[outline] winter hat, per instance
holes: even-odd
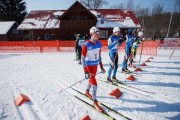
[[[97,27],[92,27],[90,30],[90,34],[91,36],[95,33],[100,31],[99,30]]]
[[[129,28],[128,30],[128,34],[132,35],[133,29]]]
[[[81,34],[77,34],[77,37],[80,37],[78,38],[82,37]]]
[[[114,33],[120,31],[120,28],[118,27],[114,27],[113,32]]]
[[[139,38],[140,37],[143,36],[143,32],[141,31],[139,32],[138,33]]]

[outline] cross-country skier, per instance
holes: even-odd
[[[81,64],[81,56],[82,46],[84,42],[84,39],[83,39],[81,34],[78,34],[76,38],[75,48],[77,59],[78,60],[79,60],[78,64]]]
[[[134,38],[133,33],[133,29],[129,28],[128,30],[128,34],[126,35],[126,39],[125,52],[124,59],[122,63],[122,72],[125,73],[129,73],[131,72],[127,69],[127,65],[129,57],[131,53],[131,49],[133,40]]]
[[[112,81],[113,79],[113,81],[117,82],[118,80],[116,78],[116,74],[118,67],[118,46],[121,45],[124,40],[121,38],[120,37],[120,29],[119,27],[115,27],[113,30],[113,34],[108,38],[108,46],[109,52],[110,62],[110,66],[108,72],[107,81],[108,83],[112,83]],[[111,79],[111,73],[113,72],[112,76],[112,80]]]
[[[89,82],[86,89],[85,95],[94,101],[93,104],[96,109],[101,112],[103,112],[102,108],[99,106],[96,98],[97,84],[96,79],[95,77],[97,72],[98,64],[100,64],[101,71],[104,73],[105,73],[105,68],[104,70],[103,65],[101,59],[101,44],[98,40],[100,36],[100,33],[98,28],[94,27],[93,26],[90,30],[90,34],[91,38],[86,42],[85,43],[82,47],[82,54],[81,58],[83,67],[85,73],[85,77],[90,80],[89,81]],[[89,92],[91,87],[92,89],[92,97],[91,94]]]
[[[139,45],[142,41],[143,36],[143,32],[141,30],[140,32],[139,30],[138,35],[137,34],[133,36],[135,36],[133,43],[133,45],[131,49],[130,61],[129,66],[134,68],[135,67],[132,63],[134,58],[135,58],[137,50],[137,49],[139,46]]]

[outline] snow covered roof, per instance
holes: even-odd
[[[96,26],[99,28],[110,28],[117,27],[117,26],[121,28],[137,28],[141,27],[136,17],[134,16],[133,12],[129,9],[96,9],[94,10],[90,10],[90,12],[94,14],[97,18],[98,21],[97,22]],[[60,26],[60,16],[61,16],[67,11],[63,10],[43,10],[39,11],[31,11],[27,17],[25,19],[18,27],[19,30],[38,29],[46,29],[59,28]]]
[[[1,34],[6,34],[13,25],[14,25],[15,21],[5,21],[7,22],[3,21],[5,22],[0,22],[0,28],[1,26],[0,33]]]
[[[141,27],[138,21],[138,20],[130,9],[93,9],[95,10],[90,10],[92,14],[93,13],[96,16],[98,21],[96,25],[99,28],[110,28],[117,27],[117,26],[121,28],[139,28]]]
[[[59,28],[60,24],[60,22],[59,17],[65,12],[62,10],[42,10],[40,11],[31,11],[25,19],[18,27],[19,30],[35,29],[46,29]]]

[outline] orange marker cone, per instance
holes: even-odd
[[[16,106],[20,106],[25,102],[31,101],[30,100],[26,95],[22,94],[20,94],[15,100],[15,104]]]
[[[153,57],[149,57],[149,59],[153,59]]]
[[[85,115],[85,116],[80,119],[82,120],[91,120],[89,116],[90,115]]]
[[[135,79],[136,78],[132,75],[131,75],[125,79],[128,80],[134,81]]]
[[[145,62],[151,62],[148,58]]]
[[[113,90],[108,94],[112,96],[114,96],[117,100],[122,94],[122,92],[117,88]]]
[[[144,63],[143,63],[139,66],[148,66]]]
[[[136,68],[135,71],[137,72],[141,72],[143,70],[140,68]]]

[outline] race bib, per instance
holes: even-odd
[[[84,40],[79,40],[78,45],[78,46],[82,46],[84,44]]]

